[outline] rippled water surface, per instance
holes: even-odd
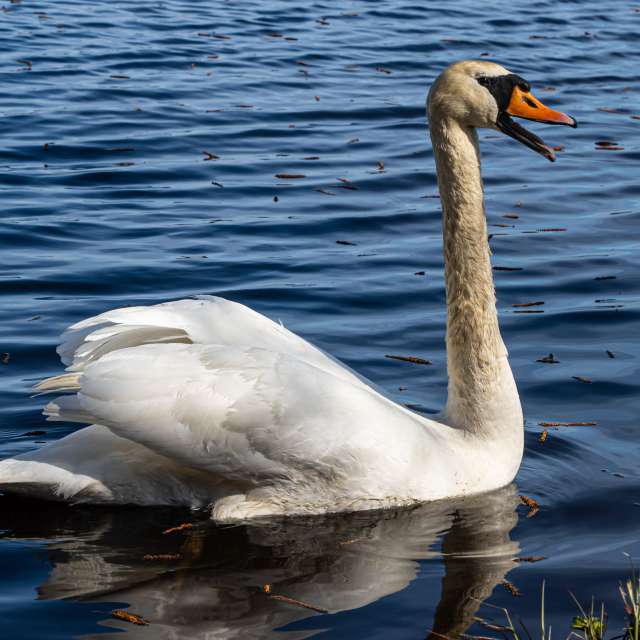
[[[563,146],[555,165],[496,132],[481,132],[488,215],[501,322],[526,413],[526,455],[515,485],[490,496],[401,512],[272,524],[261,528],[216,529],[203,517],[173,511],[68,509],[0,499],[0,630],[5,638],[91,637],[123,631],[146,638],[424,638],[432,628],[452,638],[471,625],[471,633],[488,634],[472,620],[480,600],[510,608],[536,630],[542,578],[547,580],[547,617],[561,636],[575,608],[567,591],[586,602],[593,593],[610,604],[612,630],[622,624],[616,583],[628,573],[624,552],[640,556],[639,398],[640,98],[640,12],[637,3],[613,0],[573,2],[238,2],[4,2],[0,16],[0,150],[2,213],[0,228],[1,352],[0,457],[18,454],[60,438],[76,427],[43,421],[40,398],[29,398],[32,382],[60,371],[54,345],[65,325],[110,308],[213,293],[250,305],[318,344],[418,411],[435,412],[445,397],[444,308],[439,202],[424,113],[425,92],[439,71],[453,60],[469,58],[495,59],[531,81],[541,100],[578,118],[579,129],[532,127],[550,144]],[[127,608],[153,622],[144,628],[109,618],[112,609]],[[275,593],[299,599],[331,612],[318,613],[268,597]],[[432,366],[418,366],[384,358],[389,352],[428,358]],[[596,422],[598,426],[550,428],[543,443],[540,422]],[[193,531],[162,537],[161,530],[188,519],[197,522]],[[529,519],[518,494],[537,499],[541,511]],[[179,553],[182,561],[144,561],[144,554]],[[517,556],[546,556],[538,563],[513,562]],[[523,593],[518,599],[502,583],[505,577]],[[483,606],[479,615],[497,617],[496,611]],[[552,352],[558,364],[537,362]],[[280,173],[304,175],[297,179],[277,179]]]

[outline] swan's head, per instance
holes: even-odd
[[[430,121],[452,119],[466,127],[498,129],[554,162],[555,156],[554,151],[538,137],[514,121],[511,116],[551,124],[560,124],[576,127],[577,123],[572,117],[547,107],[532,95],[530,83],[496,63],[485,61],[462,61],[450,65],[436,80],[430,90],[428,100],[428,115]]]

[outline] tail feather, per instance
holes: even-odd
[[[80,381],[82,374],[81,372],[71,372],[47,378],[46,378],[32,387],[32,389],[35,393],[37,395],[55,392],[68,392],[80,390],[81,386]]]
[[[43,408],[43,415],[47,417],[47,421],[56,421],[75,422],[83,424],[88,424],[96,422],[96,418],[82,407],[76,394],[69,396],[61,396],[50,402]]]

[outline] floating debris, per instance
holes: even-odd
[[[111,79],[124,80],[130,79],[130,77],[126,75],[119,75],[115,74],[117,75],[110,75],[110,77]]]
[[[336,240],[336,244],[352,246],[356,246],[356,243],[344,240]]]
[[[415,272],[414,275],[419,276],[425,276],[426,274],[426,272],[424,271],[417,271],[419,272]]]
[[[120,609],[111,611],[111,616],[118,619],[137,625],[142,626],[149,625],[150,623],[139,615],[130,613]]]
[[[281,179],[299,179],[306,178],[305,174],[282,173],[277,173],[279,174],[275,174],[275,177]]]
[[[35,430],[33,431],[29,431],[23,434],[24,437],[33,437],[42,436],[47,434],[47,432],[43,430]]]
[[[593,381],[589,378],[582,376],[572,376],[572,378],[580,382],[587,384],[591,384],[592,382]]]
[[[609,350],[606,350],[608,357],[612,359],[615,358],[615,354]]]
[[[4,365],[10,364],[9,363],[10,359],[10,355],[8,352],[4,352],[0,358],[1,363]]]
[[[384,172],[385,170],[385,165],[383,161],[378,161],[377,164],[377,170],[380,172]]]
[[[359,142],[361,140],[358,138],[353,138],[349,140],[348,139],[347,144],[354,144]]]
[[[184,531],[193,529],[194,525],[191,523],[184,523],[175,527],[169,528],[163,531],[163,535],[166,535],[171,533]]]
[[[539,442],[541,443],[545,443],[548,437],[548,432],[546,429],[540,434],[539,438]]]
[[[302,158],[304,159],[302,160],[309,161],[313,161],[318,160],[321,158],[318,156],[307,156]]]
[[[555,358],[553,353],[549,353],[548,355],[536,360],[536,362],[546,363],[551,364],[555,364],[560,362]]]
[[[429,360],[423,359],[423,358],[412,356],[407,356],[393,355],[385,354],[385,358],[391,359],[422,365],[429,365],[433,363]]]
[[[568,427],[591,426],[597,426],[597,422],[549,422],[543,421],[538,423],[539,425],[546,428],[551,427]]]
[[[387,74],[388,75],[392,74],[392,71],[386,68],[382,67],[375,67],[375,70],[381,73]]]
[[[529,512],[528,512],[526,517],[530,518],[536,515],[540,511],[537,501],[524,495],[520,495],[520,499],[523,504],[529,508]]]
[[[152,561],[174,561],[182,559],[182,555],[178,553],[174,554],[147,554],[143,556],[143,560]]]
[[[16,62],[19,64],[24,65],[26,66],[28,71],[31,71],[33,67],[33,63],[29,60],[17,60]]]
[[[512,307],[528,307],[544,305],[546,303],[543,301],[533,301],[535,302],[517,303],[512,304]]]
[[[350,180],[346,178],[337,178],[337,180],[344,184],[338,185],[335,187],[350,190],[357,190],[360,188],[352,184]]]
[[[357,542],[363,539],[364,538],[352,538],[354,539],[349,539],[342,541],[339,542],[340,545],[349,545]]]
[[[514,562],[524,562],[533,563],[541,561],[546,559],[546,557],[544,556],[521,556],[523,557],[518,557],[514,558]]]
[[[205,156],[204,161],[208,161],[220,159],[218,158],[220,157],[207,151],[202,151],[202,152]]]
[[[616,279],[618,277],[614,276],[599,276],[594,278],[595,281],[608,280]]]
[[[517,214],[504,214],[502,217],[510,219],[518,219],[521,217]]]
[[[597,109],[598,111],[608,113],[622,113],[622,110],[618,108],[611,108],[603,107]]]
[[[520,271],[524,268],[516,267],[494,266],[493,266],[493,270],[498,271]]]
[[[595,145],[598,150],[622,150],[625,148],[617,144],[617,142],[608,140],[602,140],[597,142],[596,140]]]
[[[500,582],[501,586],[503,586],[512,596],[517,597],[521,596],[522,595],[520,591],[517,587],[507,580],[505,579]]]
[[[262,589],[263,593],[267,595],[271,599],[276,600],[297,606],[320,613],[328,613],[328,610],[320,607],[315,606],[300,600],[286,596],[272,593],[270,584],[265,584]]]

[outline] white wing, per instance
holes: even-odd
[[[64,336],[59,352],[70,373],[44,381],[37,388],[42,391],[76,391],[75,395],[61,396],[45,407],[49,419],[91,422],[106,426],[114,434],[174,463],[234,484],[242,499],[254,489],[263,495],[277,493],[278,507],[273,505],[273,495],[266,511],[290,511],[292,503],[308,505],[308,511],[326,511],[328,503],[346,501],[352,506],[357,500],[397,498],[416,495],[414,472],[424,462],[425,448],[443,451],[447,446],[437,433],[423,428],[429,421],[407,411],[380,395],[345,367],[283,327],[241,305],[215,297],[110,311],[72,326]],[[238,506],[232,495],[231,506],[237,510]],[[0,462],[0,484],[4,479]]]

